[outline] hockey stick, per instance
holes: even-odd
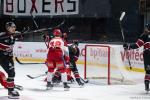
[[[23,86],[19,85],[16,85],[15,83],[14,88],[22,91],[23,90]]]
[[[15,59],[19,64],[23,65],[36,64],[46,64],[44,63],[24,63],[20,61],[16,56]]]
[[[32,31],[30,32],[34,33],[46,31],[56,29],[54,28],[59,28],[61,26],[65,23],[65,21],[64,19],[61,23],[53,27],[45,28],[43,28]]]
[[[46,76],[48,72],[47,70],[44,74],[41,74],[36,76],[26,75],[28,78],[33,79],[38,78],[44,76]]]
[[[15,34],[11,34],[8,36],[0,37],[0,40],[9,38],[11,35],[17,36],[20,35],[24,35],[32,33],[33,34],[34,33],[38,33],[50,30],[52,30],[61,26],[65,23],[65,21],[64,19],[61,23],[53,27],[45,28],[38,29],[29,31],[30,30],[23,32],[18,32]]]
[[[68,30],[69,33],[76,28],[75,27],[74,25],[73,25],[69,27]]]
[[[6,36],[2,36],[1,35],[0,40],[6,39],[12,36],[15,38],[18,38],[16,37],[21,36],[32,32],[29,32],[30,28],[28,26],[26,30],[25,26],[21,32],[17,31],[14,32],[16,33],[10,33],[10,34]]]
[[[124,44],[125,42],[125,38],[123,29],[122,24],[121,24],[123,19],[125,15],[125,12],[122,12],[122,13],[119,20],[120,27],[123,40]]]
[[[26,75],[28,78],[33,79],[41,77],[46,75],[47,74],[43,74],[36,76]]]
[[[87,78],[86,80],[80,77],[81,81],[85,83],[88,83],[89,81]]]
[[[121,24],[123,19],[125,15],[125,12],[122,12],[122,13],[119,20],[120,27],[123,40],[124,45],[126,43],[125,38],[124,32],[123,29],[122,24]],[[128,62],[130,67],[130,71],[132,68],[131,63],[128,55],[127,56]],[[129,51],[125,50],[126,54],[127,54],[127,52]]]

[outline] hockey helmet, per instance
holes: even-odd
[[[150,32],[150,24],[146,24],[145,26]]]
[[[67,38],[67,33],[63,33],[63,38]]]
[[[62,34],[60,29],[54,29],[53,34],[55,36],[61,36]]]
[[[78,40],[73,40],[73,43],[78,46],[79,42]]]
[[[16,29],[16,26],[14,22],[7,22],[5,25],[6,30],[7,29],[11,27],[15,27]]]

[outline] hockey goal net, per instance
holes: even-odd
[[[96,84],[122,84],[120,83],[132,84],[132,83],[128,77],[126,76],[127,72],[126,69],[122,68],[124,67],[124,64],[122,62],[120,57],[118,57],[119,55],[118,48],[116,48],[106,45],[85,45],[85,56],[84,73],[84,77],[85,79],[89,79],[89,82]]]

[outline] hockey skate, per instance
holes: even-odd
[[[145,88],[146,94],[148,94],[150,90],[149,87],[149,81],[146,80],[145,83]]]
[[[76,80],[79,86],[82,87],[84,86],[84,83],[81,82],[80,78],[76,78]]]
[[[59,77],[54,76],[52,79],[52,82],[56,84],[59,84],[61,82],[61,78]]]
[[[46,88],[47,87],[46,89],[48,90],[52,90],[53,86],[54,85],[50,82],[47,82]]]
[[[63,83],[64,87],[64,91],[69,91],[70,87],[71,86],[68,86],[67,82],[65,82]]]
[[[8,91],[8,98],[11,99],[19,99],[19,95],[20,96],[18,92],[14,90],[12,91]]]
[[[70,78],[67,83],[70,84],[74,83],[74,81],[75,83],[74,78]]]
[[[146,85],[145,90],[147,95],[148,94],[150,90],[148,85],[147,87]]]

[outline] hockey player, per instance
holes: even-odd
[[[77,61],[80,53],[78,46],[78,41],[76,40],[74,40],[72,45],[68,45],[68,42],[67,33],[63,33],[63,36],[62,36],[66,46],[67,46],[69,50],[69,54],[68,54],[70,58],[70,63],[69,67],[66,68],[67,77],[67,81],[74,82],[74,78],[72,77],[71,73],[72,71],[77,82],[80,86],[83,86],[85,84],[81,82],[80,77],[76,64]],[[59,72],[57,71],[54,76],[54,79],[56,79],[56,81],[60,81],[58,80],[62,78],[59,77]]]
[[[46,63],[48,68],[47,79],[47,89],[51,89],[53,86],[52,79],[54,72],[55,69],[57,68],[57,69],[61,74],[61,79],[63,83],[65,91],[66,90],[68,90],[70,88],[67,83],[67,78],[66,74],[65,69],[66,66],[70,66],[68,65],[69,63],[69,56],[67,55],[66,54],[68,48],[64,45],[64,42],[62,38],[61,37],[62,34],[60,29],[55,29],[53,32],[54,38],[51,39],[49,43],[49,50],[48,52],[47,59]],[[66,61],[66,65],[64,62],[64,57]]]
[[[150,24],[146,24],[144,32],[139,38],[136,42],[137,43],[129,44],[125,44],[122,46],[126,49],[136,49],[142,46],[144,47],[143,55],[144,61],[144,68],[146,73],[145,74],[145,78],[144,82],[145,86],[145,89],[147,92],[150,91],[149,87],[150,77],[150,59],[149,61],[150,53]]]
[[[81,79],[78,71],[76,63],[78,59],[80,52],[78,46],[78,41],[76,40],[74,40],[72,45],[68,46],[69,50],[70,64],[70,68],[73,73],[76,80],[79,85],[82,86],[85,84],[83,83],[82,83],[80,79]],[[69,71],[69,70],[68,69],[68,71]]]
[[[14,33],[15,35],[16,25],[12,22],[7,22],[5,26],[6,30],[6,32],[4,32],[0,33],[0,64],[4,70],[5,70],[8,75],[7,81],[8,97],[11,98],[19,98],[19,93],[15,90],[14,89],[14,85],[15,71],[13,57],[13,46],[15,42]],[[8,37],[6,38],[1,38],[3,37]]]
[[[69,50],[70,64],[69,68],[66,68],[67,76],[68,81],[69,81],[73,82],[74,80],[72,76],[71,77],[71,73],[72,71],[77,82],[80,86],[83,86],[85,84],[81,82],[80,77],[76,64],[77,61],[80,53],[78,46],[78,41],[76,40],[74,40],[72,45],[68,46],[70,45],[67,45],[68,43],[67,33],[63,33],[63,38],[65,42],[68,47]]]
[[[67,77],[67,81],[74,82],[74,78],[71,76],[71,71],[70,66],[66,68]],[[67,45],[68,48],[68,53],[67,54],[70,58],[69,51],[68,38],[68,36],[66,32],[64,33],[63,33],[62,37],[64,41],[66,47]],[[57,73],[56,75],[58,76]]]

